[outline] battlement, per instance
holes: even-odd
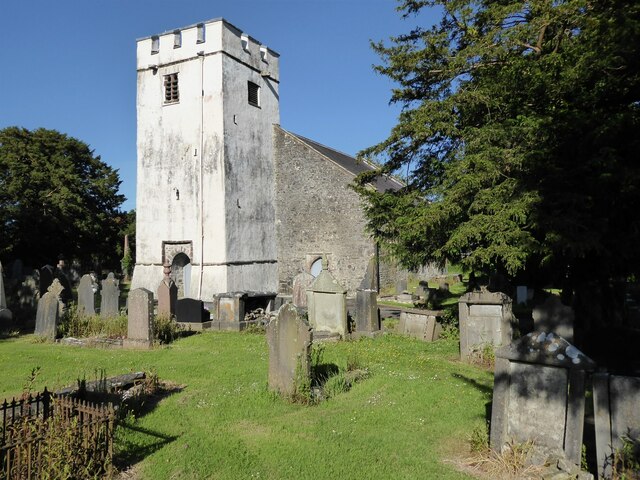
[[[156,69],[166,65],[187,61],[202,56],[225,53],[246,64],[257,71],[267,73],[274,80],[278,81],[279,75],[279,54],[245,33],[221,17],[204,22],[146,37],[137,40],[137,70]]]

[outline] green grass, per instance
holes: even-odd
[[[485,403],[489,401],[492,384],[492,373],[458,362],[457,342],[443,341],[427,343],[393,335],[325,345],[323,361],[345,369],[349,360],[357,357],[359,366],[368,368],[370,375],[350,389],[314,406],[289,404],[267,390],[268,350],[264,336],[232,333],[205,333],[181,339],[167,347],[148,351],[133,351],[72,347],[49,343],[35,343],[32,335],[0,340],[0,399],[19,394],[33,367],[42,367],[33,388],[68,386],[84,376],[90,381],[101,368],[110,376],[132,371],[148,370],[157,372],[159,379],[186,386],[182,390],[163,399],[151,411],[134,422],[131,429],[120,429],[117,444],[119,459],[139,460],[140,479],[237,479],[242,478],[281,479],[413,479],[417,478],[458,479],[470,478],[445,461],[467,447],[467,439],[475,428],[484,425]]]

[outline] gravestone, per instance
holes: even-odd
[[[310,380],[310,358],[313,335],[310,325],[302,318],[298,314],[296,307],[288,303],[281,307],[276,318],[270,321],[266,328],[266,334],[269,350],[269,367],[268,380],[269,388],[278,392],[283,395],[293,395],[296,391],[296,385],[303,382],[308,384]]]
[[[598,478],[612,478],[612,463],[614,452],[623,448],[623,437],[640,443],[640,377],[623,376],[613,375],[606,373],[594,373],[593,378],[593,390],[594,414],[598,471]]]
[[[395,286],[397,295],[398,294],[402,294],[407,291],[408,286],[406,277],[402,277],[404,278],[397,278]]]
[[[23,280],[24,274],[24,265],[21,259],[20,260],[19,258],[14,260],[12,265],[11,272],[11,278],[16,281],[19,282]]]
[[[412,337],[423,341],[430,342],[437,340],[442,332],[442,327],[437,320],[435,312],[430,311],[410,310],[404,310],[400,312],[400,317],[398,325],[398,330],[400,334]]]
[[[544,303],[533,308],[532,316],[534,321],[534,330],[538,331],[553,332],[571,342],[573,342],[573,335],[574,313],[572,308],[563,304],[559,296],[553,295],[546,299]]]
[[[78,314],[82,316],[91,316],[95,315],[95,295],[97,287],[91,275],[89,274],[84,274],[81,279],[77,290],[78,300]]]
[[[111,317],[119,316],[119,298],[120,294],[118,281],[115,277],[113,272],[110,272],[105,280],[102,281],[101,297],[100,316],[104,318]]]
[[[53,273],[55,279],[58,279],[63,288],[61,295],[61,299],[64,304],[67,305],[73,300],[72,289],[71,283],[68,277],[63,269],[57,266]]]
[[[460,297],[459,304],[460,343],[461,359],[466,361],[472,358],[475,352],[482,350],[487,344],[496,346],[510,344],[512,336],[512,324],[513,320],[511,299],[505,294],[498,292],[490,292],[485,289],[478,292],[470,292]]]
[[[54,278],[54,268],[50,265],[44,265],[39,271],[39,291],[41,298],[47,292],[49,287],[52,283]]]
[[[322,332],[332,334],[338,334],[344,338],[348,332],[347,320],[346,289],[340,285],[336,279],[329,273],[326,258],[323,258],[323,268],[307,292],[308,317],[310,325],[318,332]]]
[[[4,282],[3,273],[2,263],[0,261],[0,327],[8,325],[12,321],[13,317],[12,312],[7,308],[7,304],[4,286]]]
[[[176,314],[176,305],[178,293],[178,287],[170,276],[171,270],[170,265],[166,264],[164,267],[164,278],[158,287],[157,292],[158,303],[157,310],[158,315],[162,315],[169,318]]]
[[[292,295],[292,301],[294,306],[301,308],[307,308],[307,291],[315,280],[314,276],[306,272],[302,272],[295,276],[293,280]]]
[[[202,323],[204,311],[203,302],[199,300],[190,298],[181,298],[176,301],[175,316],[176,314],[176,321],[180,323]]]
[[[379,309],[377,303],[377,291],[373,290],[364,290],[358,289],[356,292],[356,330],[355,337],[366,336],[373,336],[381,333]]]
[[[370,259],[364,276],[358,289],[365,290],[373,290],[377,292],[379,291],[379,277],[378,262],[376,257],[369,258]]]
[[[36,311],[38,302],[39,282],[38,277],[40,273],[36,270],[31,274],[25,275],[23,280],[17,290],[18,304],[20,313],[25,315],[27,318],[32,319]]]
[[[128,297],[128,332],[127,339],[124,340],[123,346],[130,348],[150,348],[153,342],[153,314],[154,302],[153,293],[143,288],[139,288],[131,291]]]
[[[427,300],[429,299],[429,289],[428,282],[424,281],[419,281],[418,285],[416,288],[415,294],[420,298]]]
[[[229,292],[214,295],[213,302],[213,319],[212,328],[219,330],[241,331],[245,326],[247,322],[244,322],[245,312],[245,303],[248,297],[247,292]]]
[[[533,463],[541,463],[550,455],[561,455],[574,464],[580,465],[585,405],[585,373],[594,369],[595,363],[564,339],[552,333],[532,332],[511,344],[503,346],[496,351],[496,358],[491,422],[490,443],[493,450],[500,453],[507,442],[525,443],[533,442]]]
[[[56,336],[57,325],[64,306],[61,300],[61,295],[63,288],[58,279],[54,279],[47,291],[39,300],[37,309],[36,318],[35,334],[41,336],[54,340]]]

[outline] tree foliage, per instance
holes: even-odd
[[[119,260],[116,250],[123,215],[118,209],[125,197],[118,193],[120,182],[117,171],[106,164],[83,142],[53,130],[39,129],[31,131],[23,128],[9,127],[0,131],[0,254],[5,259],[19,258],[35,266],[54,262],[59,254],[80,259],[84,261],[118,265]]]
[[[596,274],[608,278],[640,272],[640,163],[637,159],[640,148],[640,3],[631,1],[551,0],[526,1],[406,0],[397,9],[407,18],[427,7],[442,13],[439,22],[431,27],[419,27],[390,41],[372,45],[383,61],[375,70],[397,82],[390,101],[404,106],[397,123],[386,140],[360,153],[363,157],[377,159],[381,166],[376,175],[408,170],[406,187],[398,192],[379,193],[365,187],[373,174],[360,176],[358,190],[364,197],[371,233],[406,266],[415,267],[429,261],[458,261],[470,269],[505,272],[513,276],[523,271],[556,272],[563,277]]]

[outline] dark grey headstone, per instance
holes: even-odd
[[[107,279],[102,281],[100,313],[101,317],[114,317],[119,315],[119,298],[120,294],[119,287],[119,283],[112,272],[108,274]]]
[[[203,313],[204,311],[203,302],[199,300],[190,298],[177,299],[175,312],[177,322],[184,323],[201,323],[203,320]]]
[[[158,304],[157,311],[158,315],[170,317],[176,314],[176,305],[178,293],[178,288],[173,280],[169,277],[164,279],[161,281],[157,291]]]
[[[95,292],[96,286],[90,274],[84,274],[81,279],[77,290],[78,300],[78,315],[91,316],[95,315]]]
[[[151,346],[153,339],[153,293],[143,288],[131,290],[128,297],[128,334],[124,345],[128,347],[134,347],[147,348]]]
[[[51,339],[55,339],[57,326],[61,312],[63,307],[61,301],[61,295],[63,288],[58,280],[54,279],[47,292],[39,299],[36,317],[36,321],[35,334]]]
[[[24,274],[24,265],[21,259],[20,260],[19,258],[14,260],[12,265],[11,272],[11,278],[17,281],[22,281]]]
[[[302,381],[310,382],[310,355],[313,336],[311,328],[307,322],[299,316],[296,308],[291,304],[286,304],[280,308],[276,318],[267,325],[267,340],[269,348],[269,373],[268,380],[269,388],[277,391],[284,395],[294,394],[296,390],[296,383]]]
[[[534,330],[539,331],[553,332],[564,338],[569,342],[573,342],[573,335],[574,313],[572,308],[563,304],[559,296],[552,295],[541,305],[534,307],[532,314],[534,322]]]

